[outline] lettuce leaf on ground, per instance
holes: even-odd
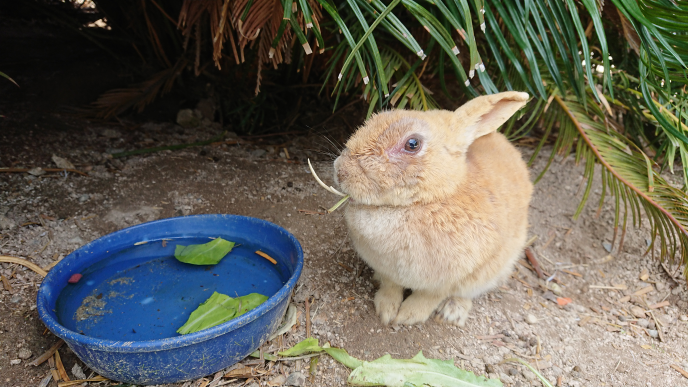
[[[229,242],[219,237],[205,244],[190,245],[186,246],[180,245],[176,246],[174,255],[177,260],[185,263],[199,265],[213,265],[219,263],[233,248],[235,244],[234,242]]]
[[[278,354],[285,356],[296,356],[310,352],[325,352],[344,365],[353,370],[347,381],[349,385],[358,386],[420,387],[424,386],[439,387],[500,387],[504,385],[497,379],[487,379],[456,367],[451,359],[446,361],[425,358],[421,351],[411,359],[393,359],[389,354],[370,362],[363,361],[349,355],[344,349],[329,347],[329,343],[320,347],[316,338],[307,338],[289,349]]]

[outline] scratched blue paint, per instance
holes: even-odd
[[[87,244],[66,257],[50,271],[39,289],[37,302],[39,317],[55,335],[63,339],[80,359],[96,372],[113,380],[143,385],[172,383],[206,376],[233,364],[249,355],[276,330],[287,307],[290,295],[301,273],[303,262],[303,253],[299,242],[283,228],[259,219],[230,215],[198,215],[154,221],[121,230]],[[184,275],[177,273],[158,284],[153,280],[169,275],[168,270],[191,265],[178,266],[165,252],[173,248],[177,241],[200,240],[211,236],[239,242],[243,245],[226,257],[226,267],[189,267],[191,278],[204,275],[210,289],[227,291],[229,282],[252,281],[243,269],[232,278],[230,257],[258,265],[258,269],[268,270],[265,283],[251,282],[257,286],[275,286],[269,299],[256,309],[232,321],[193,334],[178,336],[171,327],[192,311],[181,307],[176,313],[166,296],[179,297],[176,285],[164,291],[164,281],[178,281],[178,286],[192,286],[183,282]],[[74,318],[77,309],[87,296],[96,297],[106,303],[101,309],[112,313],[97,313],[81,321]],[[155,324],[143,324],[138,329],[129,327],[139,317],[142,322],[161,321],[165,338],[154,340]],[[254,248],[259,248],[272,256],[279,263],[274,267],[265,266],[266,260],[248,253]],[[205,291],[194,286],[184,291],[197,306]],[[85,274],[79,285],[69,285],[67,281],[73,273]],[[127,278],[127,273],[140,280],[127,283],[112,280]],[[144,257],[154,257],[152,264]],[[137,305],[127,308],[127,301]],[[135,246],[141,240],[149,243]],[[169,239],[163,248],[162,239]],[[155,314],[164,312],[164,319]]]

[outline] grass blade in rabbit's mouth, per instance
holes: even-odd
[[[325,189],[330,192],[343,197],[342,199],[337,202],[334,206],[327,210],[328,213],[331,213],[343,205],[346,201],[350,199],[350,196],[339,191],[334,188],[334,187],[326,185],[317,175],[309,159],[308,158],[308,163],[311,173],[319,184]]]

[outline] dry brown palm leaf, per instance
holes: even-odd
[[[244,60],[244,49],[249,42],[253,43],[258,37],[261,30],[269,20],[274,19],[275,14],[281,14],[281,8],[277,0],[258,0],[251,2],[248,0],[238,0],[234,3],[233,12],[233,20],[234,26],[238,33],[239,38],[238,41],[242,63]]]
[[[239,59],[232,29],[230,9],[234,0],[185,0],[180,11],[178,26],[186,38],[184,48],[186,49],[188,42],[190,36],[195,33],[199,34],[207,22],[210,26],[210,34],[212,38],[213,50],[213,59],[217,67],[221,69],[221,62],[223,46],[228,37],[237,64],[239,63]],[[198,55],[202,42],[199,35],[197,36],[196,43],[196,50]]]
[[[103,94],[92,104],[95,111],[95,115],[100,118],[107,119],[122,113],[130,108],[134,107],[140,112],[159,95],[163,95],[170,91],[175,81],[187,63],[185,59],[180,59],[174,66],[158,73],[146,81],[128,88],[118,89],[114,89]]]
[[[155,54],[162,63],[167,66],[172,68],[172,65],[167,56],[164,50],[164,48],[158,36],[155,26],[151,21],[148,16],[145,0],[141,0],[141,9],[142,9],[148,32],[149,38]]]
[[[638,34],[629,20],[625,17],[621,11],[617,9],[618,14],[621,20],[622,28],[626,39],[630,47],[634,50],[637,55],[640,55],[640,46],[641,42]]]

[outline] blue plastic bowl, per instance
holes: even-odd
[[[239,361],[257,349],[277,328],[287,307],[290,294],[300,275],[303,264],[303,253],[299,242],[283,228],[263,220],[233,215],[199,215],[153,221],[121,230],[98,239],[71,253],[52,269],[42,283],[37,298],[38,316],[54,334],[64,340],[75,354],[95,372],[110,379],[133,384],[154,384],[171,383],[194,379],[214,373]],[[175,332],[187,319],[190,313],[210,296],[215,291],[235,297],[255,292],[269,296],[268,300],[255,309],[237,318],[205,330],[181,336]],[[172,257],[177,244],[205,243],[215,236],[240,244],[217,265],[201,266],[183,264]],[[254,253],[259,249],[276,259],[277,266]],[[75,273],[83,274],[78,284],[69,284],[68,280]]]

